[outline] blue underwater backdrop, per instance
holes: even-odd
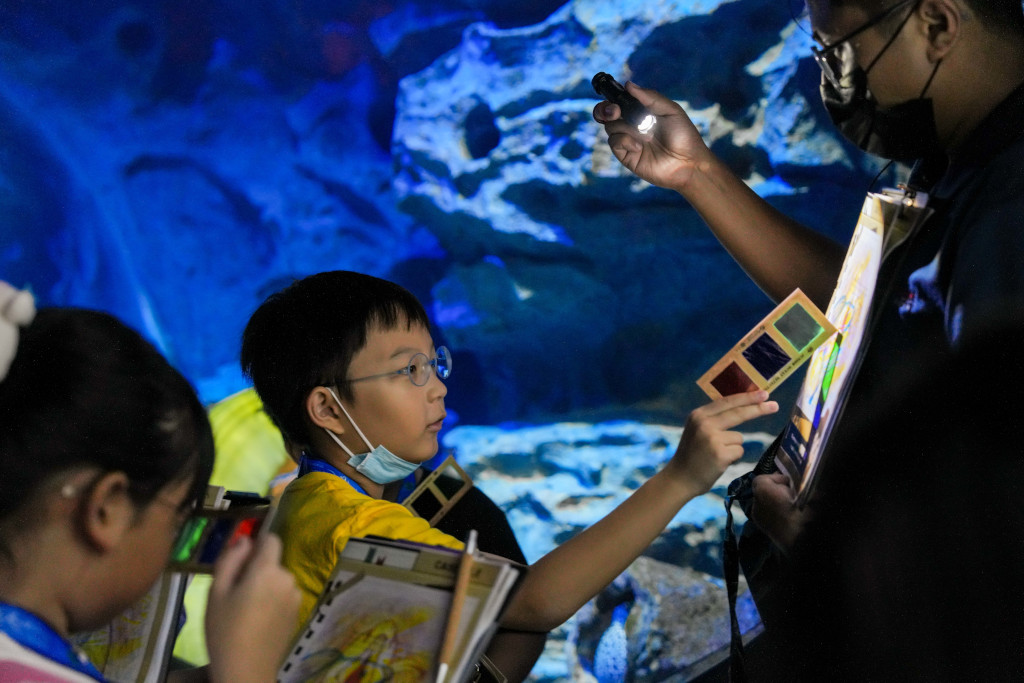
[[[110,311],[145,333],[192,381],[210,405],[246,387],[238,367],[239,336],[248,316],[264,297],[298,277],[329,269],[357,270],[399,281],[421,298],[436,324],[436,340],[454,351],[445,444],[508,514],[531,561],[602,515],[658,468],[673,450],[688,411],[707,400],[694,381],[772,308],[678,195],[640,182],[617,164],[590,112],[597,100],[589,81],[598,70],[660,90],[684,105],[714,151],[771,204],[842,242],[850,236],[865,191],[881,167],[834,134],[818,98],[818,76],[796,1],[758,0],[332,0],[4,0],[0,5],[0,278],[33,289],[41,304],[86,306]],[[732,468],[711,494],[689,504],[647,555],[554,635],[532,677],[537,680],[650,681],[692,677],[721,657],[728,635],[720,561],[724,485],[747,468],[786,418],[782,414],[752,427],[746,463]],[[792,378],[777,394],[784,406],[800,382]],[[744,628],[758,621],[744,598]]]

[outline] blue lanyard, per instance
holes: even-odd
[[[0,602],[0,631],[22,646],[48,659],[102,682],[105,680],[99,670],[80,652],[52,628],[37,616],[19,607],[6,603]]]
[[[311,472],[324,472],[332,474],[339,477],[352,486],[355,490],[364,495],[370,495],[360,485],[331,464],[321,459],[312,456],[304,451],[301,456],[299,464],[298,477],[300,477]]]

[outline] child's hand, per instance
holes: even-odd
[[[744,454],[742,434],[731,429],[754,418],[778,412],[778,402],[767,400],[769,394],[763,390],[724,397],[693,411],[688,418],[678,447],[666,470],[696,486],[701,493],[708,491],[729,465],[739,459]]]
[[[219,683],[234,682],[257,683],[274,681],[296,627],[300,596],[293,577],[280,563],[281,543],[277,536],[269,534],[254,548],[250,538],[243,538],[223,553],[215,565],[206,614],[206,636],[210,659],[210,680]]]

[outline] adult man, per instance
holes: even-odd
[[[859,414],[872,409],[894,367],[912,361],[924,348],[953,344],[1000,309],[1024,306],[1024,14],[1018,0],[809,0],[810,20],[819,47],[814,51],[822,70],[822,98],[839,130],[862,148],[886,158],[917,162],[909,186],[927,192],[934,214],[884,261],[875,291],[870,338],[829,444],[841,443]],[[654,134],[642,135],[619,118],[619,108],[605,101],[595,107],[594,117],[606,126],[612,151],[627,168],[652,183],[678,191],[693,205],[720,241],[761,288],[777,301],[799,286],[823,307],[830,298],[846,250],[781,214],[754,193],[708,150],[681,107],[660,95],[628,83],[627,89],[659,117]],[[752,519],[779,547],[791,546],[803,522],[781,473],[755,477]],[[773,607],[758,603],[770,632]]]

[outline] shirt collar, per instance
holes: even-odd
[[[364,495],[369,495],[362,486],[346,475],[337,468],[328,462],[312,454],[308,451],[303,451],[299,462],[298,477],[301,477],[311,472],[325,472],[339,477],[352,486],[355,490]]]
[[[0,631],[22,646],[48,659],[102,682],[106,679],[85,655],[59,634],[49,625],[36,615],[12,604],[0,602]]]

